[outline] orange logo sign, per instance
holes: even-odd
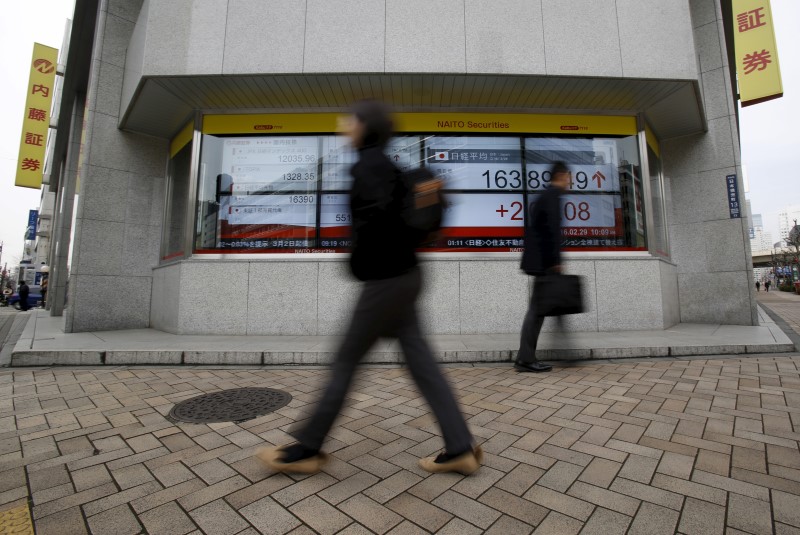
[[[45,59],[37,59],[33,62],[33,66],[38,72],[45,74],[50,74],[55,71],[55,67],[53,63]]]

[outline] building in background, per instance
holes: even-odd
[[[749,233],[751,250],[754,254],[761,251],[768,251],[772,249],[773,241],[772,233],[764,229],[763,222],[763,218],[761,214],[749,214],[750,224]],[[750,211],[750,202],[748,199],[747,204],[748,213]]]
[[[152,327],[175,333],[309,335],[339,334],[357,289],[347,269],[349,167],[355,156],[337,132],[336,120],[357,99],[377,96],[396,108],[398,132],[388,151],[400,168],[424,166],[445,177],[449,206],[442,237],[423,254],[428,292],[420,302],[426,330],[443,334],[517,333],[525,312],[532,281],[518,270],[527,207],[548,184],[550,163],[563,159],[574,171],[564,210],[568,270],[585,277],[587,312],[569,319],[577,330],[664,329],[681,321],[748,325],[757,323],[747,222],[743,207],[732,35],[737,29],[729,1],[579,0],[369,0],[256,2],[252,0],[77,0],[69,39],[47,190],[55,195],[50,241],[52,314],[62,314],[69,279],[65,329],[69,332]]]
[[[787,206],[780,210],[778,214],[779,224],[779,232],[781,243],[781,247],[786,247],[790,232],[795,225],[800,223],[800,204],[796,204]]]

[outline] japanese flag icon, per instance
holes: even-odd
[[[434,159],[437,161],[449,161],[449,153],[447,152],[436,152],[435,155]]]

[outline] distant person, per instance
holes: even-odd
[[[761,285],[760,281],[756,281],[755,284],[755,286],[758,292],[760,292]]]
[[[768,292],[769,292],[770,286],[771,286],[771,282],[772,281],[768,280],[765,283],[765,291]]]
[[[528,224],[525,229],[524,249],[521,267],[524,272],[535,277],[543,276],[562,272],[561,249],[562,235],[561,198],[570,181],[570,171],[563,162],[557,162],[552,165],[550,186],[540,195],[531,208]],[[520,346],[514,368],[521,372],[546,372],[551,370],[552,366],[536,361],[536,349],[545,316],[537,313],[534,301],[535,295],[531,299],[522,327]]]
[[[29,310],[28,299],[30,291],[29,287],[23,279],[19,284],[17,289],[20,300],[20,308],[23,312]]]
[[[48,288],[48,277],[44,276],[42,280],[40,288],[41,288],[40,292],[42,297],[41,298],[41,304],[42,308],[46,308],[46,299]]]
[[[358,152],[358,160],[351,170],[353,181],[350,196],[352,219],[353,247],[349,264],[354,275],[363,282],[347,331],[334,359],[332,375],[311,415],[298,428],[291,431],[297,443],[283,447],[262,449],[256,454],[264,464],[276,471],[308,474],[318,472],[327,461],[329,456],[321,452],[322,445],[341,409],[358,364],[378,339],[386,336],[398,338],[414,381],[434,413],[444,438],[445,450],[439,456],[420,459],[420,467],[429,472],[457,472],[467,475],[477,471],[482,461],[482,449],[473,446],[473,439],[451,389],[420,330],[416,304],[423,283],[415,254],[416,242],[412,231],[403,218],[403,209],[407,191],[402,174],[384,153],[392,134],[393,123],[387,109],[377,101],[363,101],[356,105],[348,126],[350,139]]]

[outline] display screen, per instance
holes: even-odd
[[[433,251],[516,251],[521,248],[528,214],[541,193],[551,184],[550,170],[555,161],[565,162],[572,172],[568,190],[562,197],[563,247],[570,249],[644,249],[645,243],[643,203],[636,137],[478,136],[429,135],[421,134],[394,137],[386,149],[387,156],[401,170],[424,166],[443,179],[445,206],[443,228],[426,247]],[[351,246],[349,192],[352,182],[350,171],[358,156],[344,137],[332,135],[265,136],[205,136],[203,142],[199,191],[196,250],[200,252],[228,251],[233,252],[259,251],[268,252],[344,251]]]

